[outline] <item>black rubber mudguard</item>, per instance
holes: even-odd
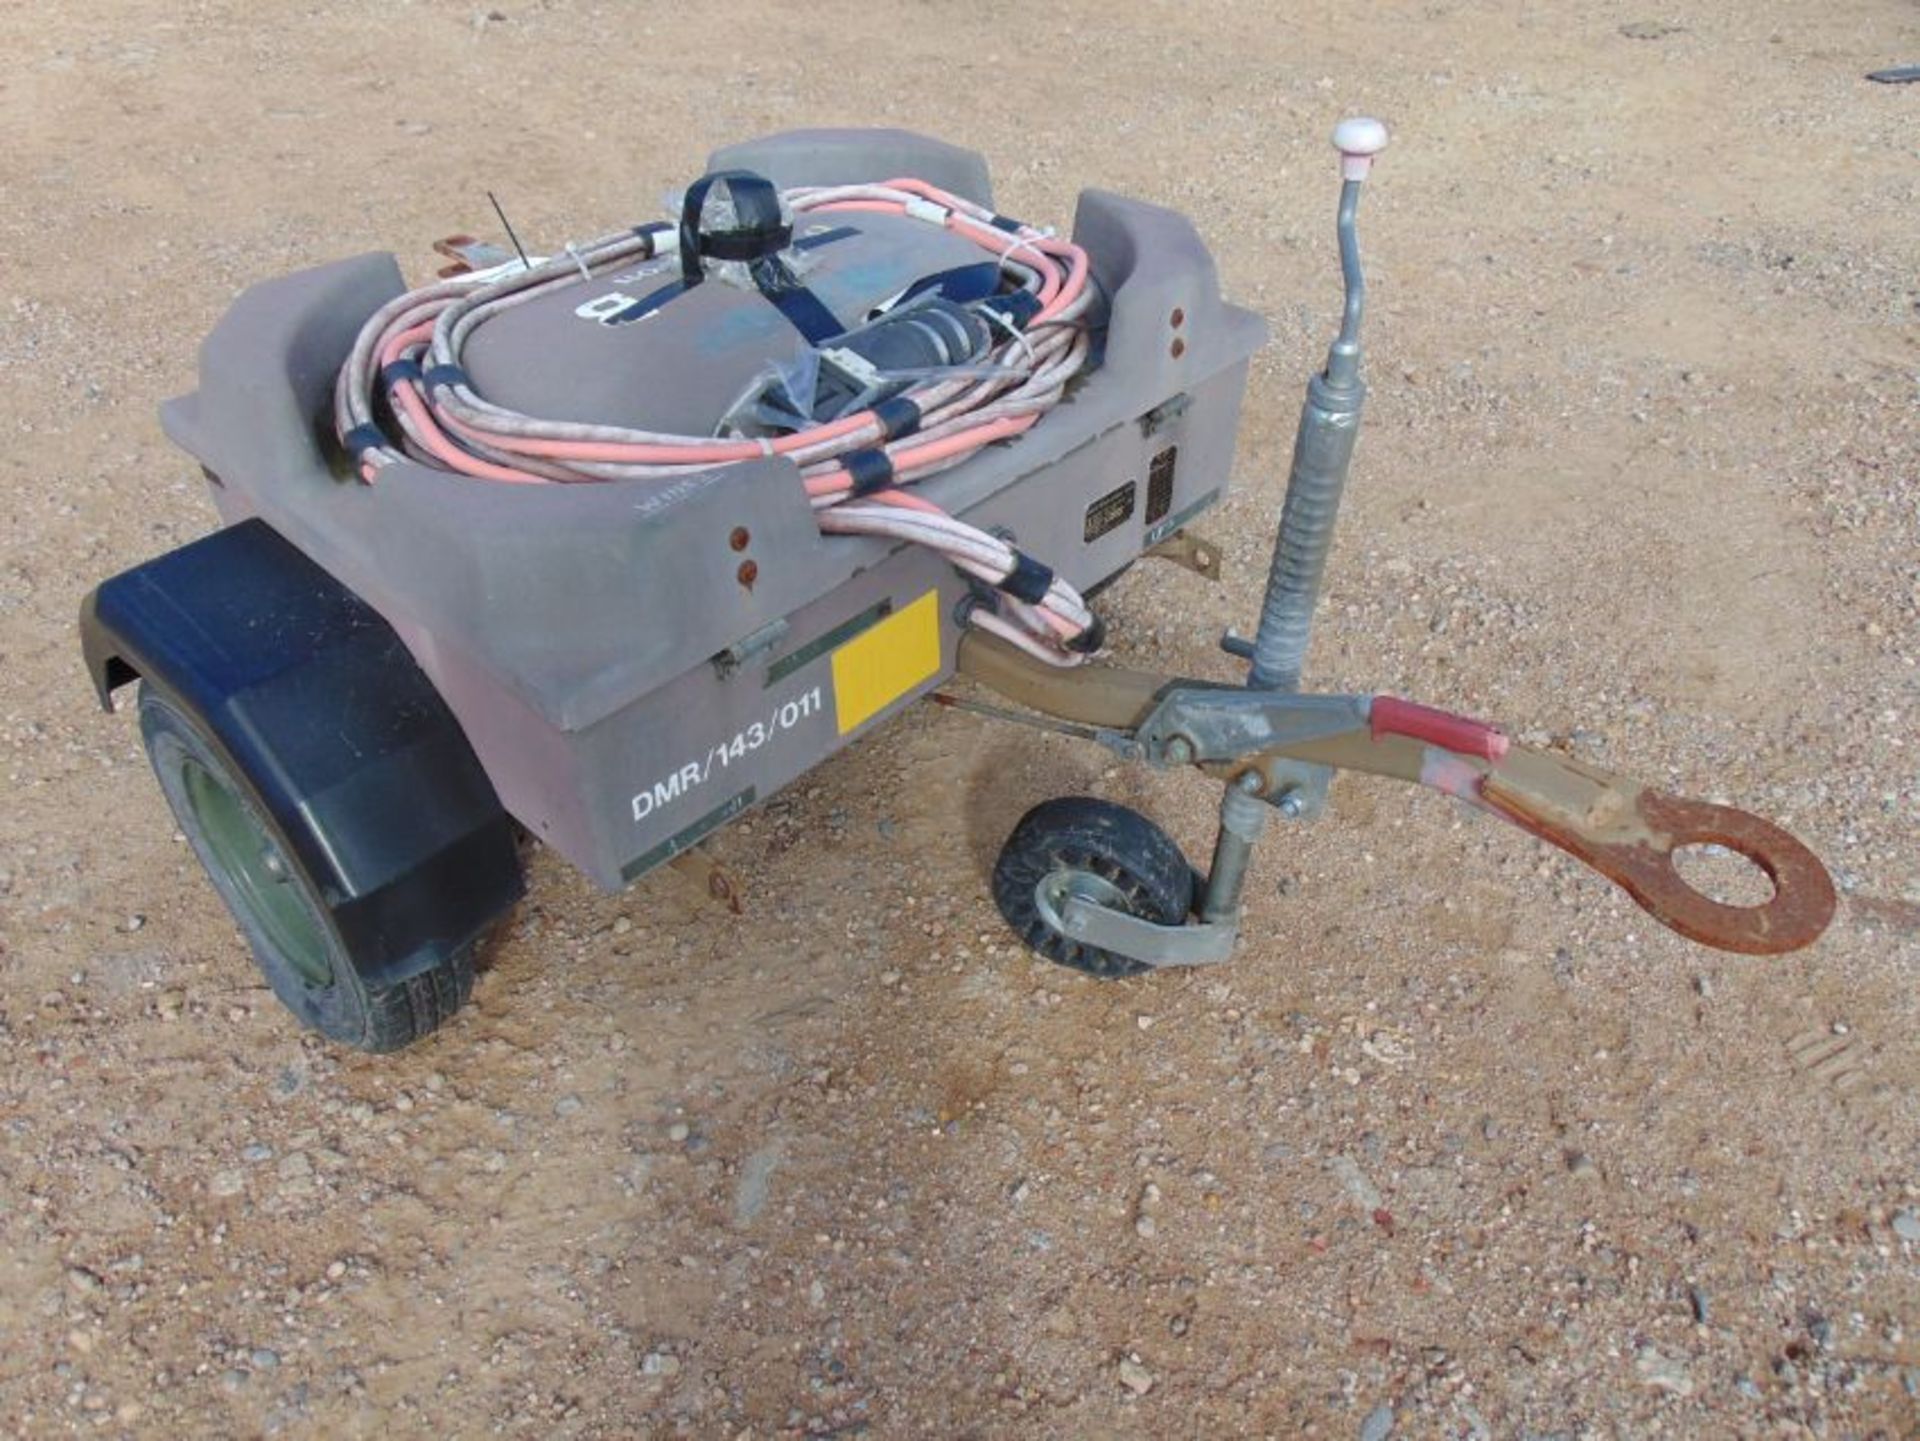
[[[418,973],[476,939],[524,892],[512,825],[455,718],[389,625],[357,596],[259,520],[248,520],[148,562],[102,583],[84,600],[79,621],[84,655],[103,705],[111,711],[113,690],[138,678],[158,687],[203,720],[313,876],[356,964],[369,982],[390,983]]]

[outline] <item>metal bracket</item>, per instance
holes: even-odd
[[[1345,695],[1307,695],[1229,687],[1181,686],[1167,692],[1135,732],[1150,763],[1183,765],[1204,762],[1229,762],[1366,727],[1368,697]]]
[[[735,874],[703,848],[696,845],[678,853],[667,862],[671,868],[703,889],[709,898],[725,906],[734,915],[743,913],[743,890]]]
[[[1211,581],[1218,582],[1222,579],[1222,552],[1218,546],[1188,531],[1180,530],[1143,550],[1142,555],[1173,562]]]
[[[1261,778],[1256,794],[1291,820],[1312,820],[1325,810],[1333,771],[1329,766],[1272,754],[1288,747],[1356,731],[1367,725],[1369,697],[1346,695],[1305,695],[1233,688],[1180,687],[1168,693],[1140,726],[1136,737],[1150,763],[1169,765],[1244,763]]]
[[[490,269],[517,260],[516,255],[495,245],[480,241],[469,235],[457,234],[435,241],[432,247],[435,253],[455,263],[441,269],[438,273],[443,278]]]
[[[1229,960],[1237,938],[1237,924],[1205,923],[1165,926],[1114,910],[1079,895],[1067,895],[1061,908],[1062,931],[1075,941],[1133,959],[1155,968],[1208,965]]]
[[[1334,769],[1327,765],[1275,757],[1266,757],[1255,760],[1254,767],[1266,781],[1260,797],[1267,800],[1288,820],[1303,821],[1316,819],[1325,810]]]

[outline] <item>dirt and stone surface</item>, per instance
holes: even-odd
[[[1920,11],[1898,1],[1296,4],[646,7],[557,3],[72,3],[0,11],[0,377],[0,735],[0,1430],[22,1436],[1637,1436],[1920,1435],[1920,724],[1920,91],[1865,83],[1863,71],[1920,58]],[[1103,185],[1187,211],[1216,247],[1226,289],[1276,325],[1254,373],[1233,501],[1203,525],[1231,562],[1228,584],[1141,566],[1105,602],[1123,657],[1228,677],[1214,638],[1253,616],[1301,386],[1335,313],[1330,125],[1361,110],[1396,127],[1366,206],[1374,394],[1311,671],[1324,687],[1389,689],[1504,720],[1531,740],[1785,821],[1829,859],[1844,896],[1832,932],[1808,953],[1756,962],[1684,944],[1571,862],[1439,798],[1349,779],[1321,824],[1273,831],[1252,879],[1246,943],[1226,968],[1103,985],[1011,946],[985,891],[996,846],[1031,802],[1086,791],[1148,808],[1200,857],[1212,813],[1206,785],[1115,768],[1102,752],[922,707],[723,834],[715,849],[750,892],[737,920],[669,871],[607,897],[543,854],[465,1014],[410,1053],[369,1059],[303,1037],[273,1001],[163,808],[127,717],[94,708],[71,624],[85,586],[213,524],[194,465],[161,439],[155,403],[192,385],[195,344],[242,285],[350,252],[385,247],[424,276],[432,237],[486,224],[488,187],[544,245],[652,217],[713,144],[799,123],[903,123],[982,148],[1010,213],[1066,224],[1078,186]]]

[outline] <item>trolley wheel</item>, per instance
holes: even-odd
[[[1020,820],[1001,851],[993,876],[993,896],[1006,921],[1030,949],[1047,959],[1101,978],[1120,978],[1151,969],[1145,963],[1075,941],[1061,930],[1061,907],[1074,894],[1159,925],[1178,925],[1187,921],[1195,890],[1194,873],[1177,844],[1155,824],[1131,809],[1092,797],[1061,797],[1037,805]]]
[[[314,880],[265,811],[246,775],[226,756],[205,725],[187,709],[143,681],[137,702],[141,732],[156,777],[178,824],[249,943],[258,965],[275,994],[303,1023],[346,1045],[372,1052],[393,1051],[435,1030],[469,998],[474,980],[473,946],[460,948],[424,972],[382,986],[365,982],[341,934],[329,918]]]

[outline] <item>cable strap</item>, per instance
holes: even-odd
[[[868,448],[849,453],[841,458],[841,463],[850,477],[852,497],[858,498],[891,486],[895,479],[895,471],[890,457],[880,448]]]
[[[997,583],[999,589],[1029,604],[1038,604],[1046,597],[1055,577],[1051,568],[1017,549],[1014,552],[1014,566],[1008,576]]]
[[[371,423],[363,423],[348,430],[341,438],[342,444],[357,463],[368,452],[375,449],[391,448],[391,441],[379,427]]]
[[[641,224],[631,228],[631,232],[634,236],[647,242],[647,256],[650,258],[662,254],[661,241],[663,237],[676,234],[678,226],[669,222],[654,221]]]
[[[909,434],[918,429],[922,416],[919,405],[905,396],[897,396],[880,402],[872,407],[874,416],[881,426],[883,439],[892,440]]]

